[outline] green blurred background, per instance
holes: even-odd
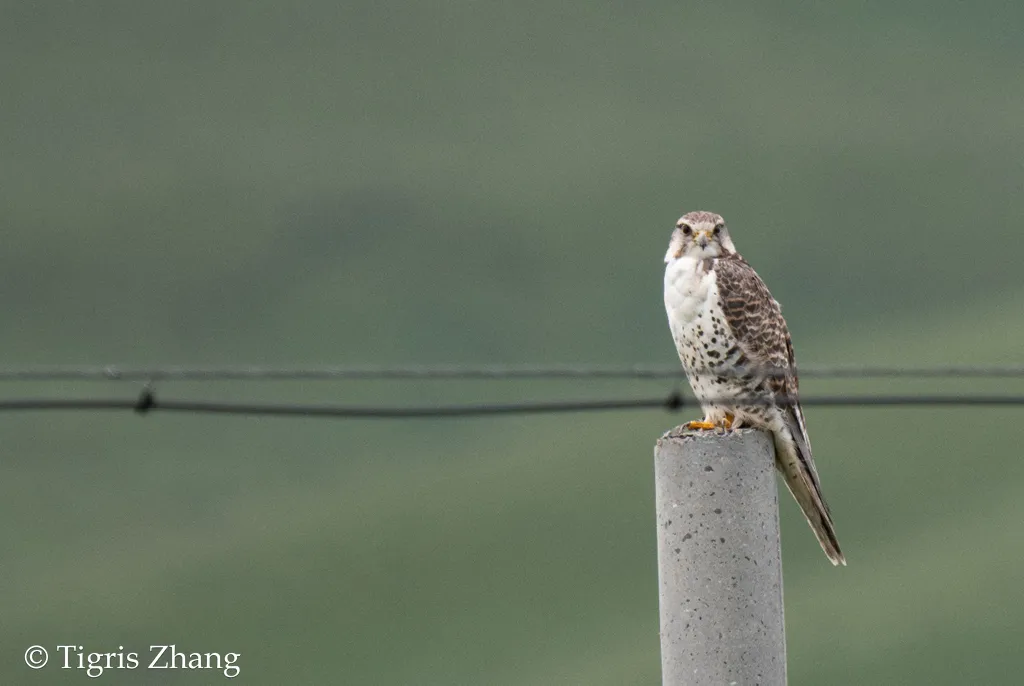
[[[803,364],[1021,364],[1024,185],[1024,4],[952,2],[375,3],[349,2],[3,2],[0,23],[0,188],[3,246],[0,256],[7,366],[52,363],[188,364],[675,363],[661,300],[662,258],[673,223],[686,210],[723,213],[739,246],[783,303]],[[242,652],[240,682],[255,684],[658,684],[660,679],[652,463],[654,439],[687,416],[648,412],[388,423],[67,413],[0,415],[4,448],[0,479],[0,683],[56,684],[89,682],[81,671],[25,667],[24,648],[72,643],[99,653],[173,642],[183,651]],[[792,684],[948,684],[1013,682],[1019,673],[1024,622],[1022,409],[807,409],[810,435],[850,567],[830,567],[788,496],[782,500],[789,661]],[[164,397],[373,404],[638,397],[665,395],[672,382],[161,383]],[[803,393],[1024,390],[1016,382],[807,381]],[[138,384],[6,383],[4,395],[134,396]],[[220,673],[139,671],[105,672],[104,683],[220,684]]]

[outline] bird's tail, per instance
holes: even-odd
[[[840,549],[835,530],[828,507],[824,500],[808,445],[800,440],[776,435],[776,463],[790,491],[796,500],[823,550],[833,565],[846,565],[846,560]]]

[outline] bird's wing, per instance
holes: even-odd
[[[823,496],[798,398],[798,382],[791,339],[779,306],[755,271],[742,258],[736,257],[717,260],[715,267],[716,283],[725,318],[743,355],[749,360],[746,366],[764,367],[775,375],[764,376],[754,373],[754,378],[761,378],[774,397],[786,401],[780,411],[793,442],[776,440],[776,461],[790,490],[796,499],[823,549],[833,564],[846,564],[838,543],[829,508]]]
[[[748,361],[746,366],[772,372],[764,382],[777,397],[789,399],[784,411],[784,417],[815,487],[820,492],[820,482],[813,460],[803,415],[799,403],[799,391],[794,352],[788,328],[779,306],[760,277],[746,261],[738,255],[717,260],[715,267],[716,283],[726,321],[732,331],[740,349]],[[822,498],[822,504],[827,513],[828,509]]]
[[[714,268],[719,296],[726,319],[742,351],[749,361],[748,366],[783,371],[792,367],[794,363],[788,330],[780,308],[761,279],[749,264],[738,256],[716,260]],[[778,381],[789,382],[788,376],[778,376]],[[795,392],[796,381],[794,373],[792,379]]]

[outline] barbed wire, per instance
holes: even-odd
[[[0,368],[0,381],[159,381],[172,380],[205,381],[254,380],[267,381],[346,380],[570,379],[683,379],[686,373],[680,366],[644,365],[614,366],[559,364],[549,365],[452,364],[448,365],[388,365],[366,366],[338,365],[314,366],[190,366],[168,365],[143,366],[107,365],[47,365]],[[926,366],[812,365],[799,366],[800,378],[1024,378],[1024,365],[982,366],[960,365]],[[716,374],[740,375],[750,373],[769,376],[786,375],[787,369],[748,367],[730,371],[708,370]]]
[[[397,419],[473,417],[650,409],[676,410],[699,407],[699,402],[675,392],[661,398],[647,398],[450,405],[430,406],[358,406],[191,400],[163,400],[147,387],[135,399],[83,398],[44,398],[0,399],[0,411],[88,411],[119,410],[146,414],[158,411],[199,414],[353,419]],[[1024,406],[1024,395],[928,395],[840,395],[812,396],[799,401],[804,406],[845,407],[916,406]],[[786,404],[785,398],[724,398],[714,402],[736,406]]]

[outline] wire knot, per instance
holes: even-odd
[[[664,405],[666,410],[671,411],[676,411],[684,407],[685,403],[684,399],[681,393],[678,390],[671,393],[666,400]]]
[[[150,386],[148,385],[141,390],[138,398],[133,408],[134,412],[141,414],[147,414],[156,404],[155,396]]]

